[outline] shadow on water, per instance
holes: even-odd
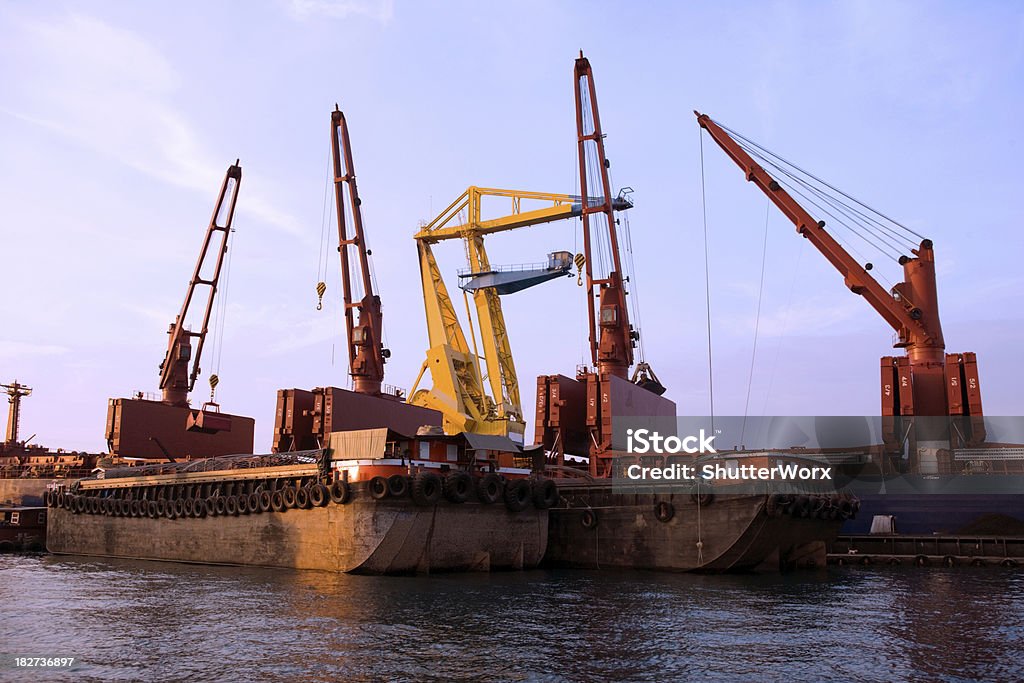
[[[530,572],[409,577],[365,577],[329,573],[44,556],[0,557],[0,619],[9,637],[0,651],[22,655],[77,656],[76,680],[184,679],[292,681],[343,680],[510,680],[517,681],[807,679],[860,680],[1021,679],[1024,668],[1015,658],[1024,648],[1024,573],[1000,570],[855,568],[781,575],[709,576],[645,572],[540,570]]]

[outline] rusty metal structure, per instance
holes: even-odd
[[[20,383],[16,380],[10,384],[4,384],[0,385],[0,390],[7,394],[9,402],[9,409],[7,426],[4,445],[12,447],[18,444],[20,417],[20,411],[21,399],[31,395],[32,388]]]
[[[347,124],[344,114],[337,106],[331,115],[332,133],[331,138],[337,222],[349,364],[355,393],[380,395],[384,372],[384,364],[391,353],[382,344],[382,318],[380,297],[373,290],[368,259],[370,252],[366,245],[361,208]],[[362,295],[358,302],[353,302],[354,281],[349,246],[354,247]],[[353,224],[353,234],[348,236],[346,220],[346,193]],[[353,311],[358,312],[358,319],[353,315]]]
[[[868,272],[873,267],[871,263],[861,264],[826,230],[826,221],[816,219],[771,175],[749,153],[757,153],[762,161],[779,159],[736,133],[732,134],[706,114],[695,112],[699,124],[767,197],[795,226],[798,234],[807,239],[841,274],[847,287],[867,301],[895,331],[894,347],[905,349],[905,356],[881,358],[881,416],[888,418],[920,416],[969,416],[967,434],[958,435],[960,442],[975,443],[984,440],[980,386],[976,355],[969,352],[947,354],[939,317],[933,241],[924,237],[916,248],[911,249],[912,256],[900,255],[897,260],[903,269],[904,280],[887,292]],[[885,420],[886,442],[895,446],[902,441],[897,421]],[[858,201],[854,218],[875,220]],[[821,210],[840,211],[845,207],[823,206]]]
[[[641,360],[630,375],[639,334],[631,325],[626,297],[628,277],[624,274],[609,173],[610,164],[605,152],[605,134],[601,126],[593,71],[589,61],[581,52],[574,65],[574,92],[584,245],[584,253],[591,366],[578,367],[575,379],[558,374],[538,377],[535,442],[550,452],[549,464],[563,467],[566,453],[588,456],[591,476],[611,477],[612,459],[617,454],[612,432],[613,417],[675,418],[675,403],[661,396],[665,390],[649,365]],[[596,273],[594,253],[599,251],[598,243],[605,246],[610,259],[607,272]]]
[[[159,369],[161,397],[159,401],[145,399],[141,394],[131,399],[110,399],[105,437],[112,455],[128,457],[172,459],[252,452],[254,421],[250,418],[223,413],[213,399],[220,378],[215,374],[210,375],[211,398],[198,409],[190,408],[189,396],[201,371],[200,364],[230,236],[242,173],[237,160],[226,171],[181,310],[169,328],[167,350]],[[203,290],[206,296],[198,330],[190,329],[187,323],[189,312]]]
[[[347,121],[338,105],[331,114],[330,134],[336,217],[342,284],[343,311],[352,391],[336,387],[318,387],[311,389],[278,389],[272,450],[277,453],[320,448],[334,431],[372,428],[385,426],[403,434],[414,434],[421,425],[441,425],[441,415],[434,410],[405,403],[402,390],[384,384],[385,364],[391,352],[383,346],[383,319],[381,299],[374,288],[369,259],[372,253],[367,244]],[[321,281],[316,288],[321,301],[327,286]],[[352,230],[350,235],[346,214],[351,216]]]

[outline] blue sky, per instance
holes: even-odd
[[[51,447],[102,449],[106,399],[156,389],[168,326],[180,306],[224,169],[239,156],[244,174],[235,229],[218,397],[225,410],[257,418],[257,450],[269,449],[276,389],[346,384],[336,262],[330,261],[326,310],[314,310],[331,110],[338,101],[348,116],[370,244],[385,311],[390,383],[409,388],[424,357],[426,338],[412,233],[472,184],[555,192],[577,189],[571,68],[580,48],[592,60],[615,185],[635,188],[636,207],[630,214],[646,355],[684,414],[706,414],[708,397],[699,135],[692,109],[706,112],[933,239],[939,264],[941,313],[948,350],[978,352],[986,413],[1018,415],[1024,412],[1018,351],[1024,343],[1020,121],[1024,119],[1024,6],[1010,2],[506,3],[299,0],[257,3],[0,3],[0,321],[0,380],[20,379],[36,389],[23,408],[22,432]],[[878,357],[892,352],[890,330],[774,209],[769,213],[767,263],[750,406],[752,414],[870,414],[878,410]],[[746,402],[767,200],[705,139],[716,413],[742,414]],[[566,278],[504,300],[528,417],[537,373],[572,372],[587,348],[582,291]],[[579,249],[578,223],[566,222],[495,237],[488,244],[493,263],[539,262],[551,249]],[[452,285],[464,254],[454,243],[436,249]],[[878,262],[875,272],[895,283],[900,268]]]

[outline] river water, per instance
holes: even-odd
[[[318,572],[203,566],[87,558],[0,555],[0,653],[4,653],[0,680],[449,681],[494,680],[523,681],[828,680],[859,681],[1024,680],[1024,571],[992,568],[843,568],[778,575],[703,576],[640,572],[555,571],[410,577],[363,577]],[[72,670],[17,669],[10,664],[12,656],[76,657]]]

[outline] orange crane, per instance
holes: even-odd
[[[353,388],[355,392],[380,396],[385,363],[391,352],[382,345],[382,317],[380,297],[374,292],[367,258],[372,252],[366,247],[361,208],[347,124],[344,114],[337,106],[331,117],[332,132],[331,136],[338,235],[342,277],[343,295],[350,373],[353,379]],[[362,297],[358,302],[353,303],[353,276],[350,262],[349,245],[356,250]],[[353,226],[353,235],[349,238],[345,217],[346,204],[345,200],[346,188]],[[352,314],[358,312],[358,319]]]
[[[933,242],[924,238],[910,256],[900,255],[899,262],[903,268],[905,280],[887,291],[868,273],[873,264],[860,265],[826,229],[825,221],[816,219],[798,202],[726,130],[707,115],[694,112],[699,124],[743,171],[748,181],[753,182],[783,213],[796,227],[797,233],[809,240],[841,274],[847,287],[854,293],[862,296],[896,332],[894,347],[904,349],[906,355],[901,357],[883,357],[881,363],[882,416],[886,417],[907,416],[964,416],[974,418],[969,421],[971,434],[963,434],[966,441],[979,441],[984,438],[981,397],[976,355],[972,353],[947,354],[939,318]],[[887,440],[890,444],[898,441],[889,421]]]
[[[253,451],[254,419],[223,413],[212,399],[220,378],[215,374],[210,375],[211,398],[198,409],[190,408],[189,396],[201,371],[200,364],[229,240],[241,178],[241,169],[237,160],[226,171],[182,307],[168,331],[168,347],[159,369],[161,401],[147,400],[141,393],[130,399],[110,399],[105,436],[112,455],[145,458],[205,457]],[[197,329],[188,328],[188,315],[200,289],[205,288],[205,301]],[[193,350],[193,339],[198,342]]]
[[[160,367],[160,387],[163,403],[184,408],[189,405],[188,395],[193,389],[200,370],[200,362],[219,281],[227,249],[241,178],[241,169],[237,161],[227,169],[219,194],[181,310],[169,328],[168,348]],[[186,327],[187,316],[197,287],[206,287],[206,301],[199,330],[194,332]],[[212,274],[207,279],[202,276],[208,259],[213,262]],[[218,381],[216,374],[210,377],[211,388],[215,388]],[[220,238],[218,246],[212,251],[214,237],[219,234]],[[193,353],[192,338],[198,339],[198,343]]]
[[[613,417],[675,418],[675,403],[660,396],[666,391],[649,365],[641,360],[630,375],[639,334],[630,323],[625,285],[629,280],[623,272],[615,212],[616,198],[612,196],[603,132],[599,116],[595,83],[590,62],[581,52],[574,65],[574,88],[580,185],[590,351],[592,367],[578,367],[575,380],[561,375],[538,376],[535,441],[551,454],[550,465],[563,466],[565,453],[588,454],[591,476],[611,477],[613,459],[625,446],[613,440],[612,425]],[[610,258],[606,273],[595,274],[594,251],[601,252],[597,244],[606,245]],[[596,182],[592,193],[589,183]]]
[[[353,391],[331,386],[310,389],[278,389],[272,450],[276,452],[317,449],[328,443],[331,432],[386,427],[404,435],[414,435],[421,426],[440,426],[442,415],[435,410],[405,403],[403,390],[383,384],[385,363],[391,352],[382,345],[383,325],[381,299],[374,289],[369,260],[372,253],[367,244],[346,116],[337,105],[331,115],[331,150],[342,283],[342,292],[349,370],[353,383]],[[321,307],[327,284],[321,281],[316,285]],[[345,211],[352,217],[352,233],[350,233]]]

